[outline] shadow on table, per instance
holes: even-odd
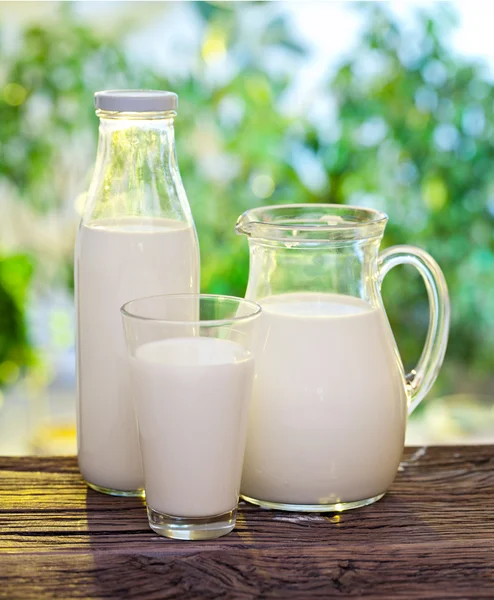
[[[143,590],[140,583],[145,584],[146,574],[137,558],[154,534],[149,530],[144,498],[115,497],[100,493],[88,488],[86,494],[87,527],[94,568],[92,585],[95,597],[115,598],[138,597]]]
[[[92,597],[121,599],[126,598],[188,598],[215,599],[237,587],[235,572],[230,573],[228,564],[238,565],[238,569],[253,568],[249,553],[253,545],[242,538],[240,532],[236,531],[220,539],[190,542],[166,539],[157,535],[149,528],[144,499],[111,497],[88,489],[86,495],[87,527],[92,560],[91,581],[87,582]],[[242,527],[245,531],[245,520]]]

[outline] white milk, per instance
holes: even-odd
[[[135,419],[131,404],[125,342],[119,309],[124,303],[135,298],[166,293],[198,292],[198,251],[194,229],[186,224],[164,219],[127,219],[97,222],[92,226],[82,226],[78,235],[76,254],[76,291],[78,318],[78,456],[81,473],[86,481],[101,487],[124,491],[136,490],[143,487],[143,477]]]
[[[390,328],[382,311],[374,309],[362,300],[342,295],[301,294],[276,295],[259,301],[263,308],[259,324],[259,345],[257,349],[256,372],[248,433],[241,493],[254,499],[291,504],[329,504],[367,499],[385,492],[394,478],[403,449],[407,410],[403,373]]]
[[[252,355],[240,345],[227,340],[201,337],[171,339],[144,344],[137,349],[135,358],[131,358],[131,371],[135,405],[139,424],[140,442],[145,475],[146,503],[156,511],[177,517],[203,517],[223,514],[236,507],[238,500],[250,400],[253,369]]]

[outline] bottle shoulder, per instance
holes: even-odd
[[[83,218],[84,223],[109,220],[114,221],[120,218],[133,217],[144,217],[170,219],[192,225],[193,221],[186,193],[181,178],[176,156],[173,125],[156,126],[148,124],[144,126],[132,123],[130,125],[112,129],[101,128],[96,162],[84,209]]]

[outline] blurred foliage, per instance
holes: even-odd
[[[15,52],[0,51],[4,66],[0,83],[0,183],[6,183],[39,214],[60,212],[75,201],[52,182],[63,177],[63,162],[85,144],[93,161],[97,129],[93,108],[93,92],[98,89],[137,87],[171,89],[179,94],[180,104],[176,127],[180,168],[202,244],[202,290],[244,295],[248,269],[247,242],[234,234],[233,225],[241,211],[266,203],[329,202],[368,205],[388,211],[390,218],[384,244],[411,243],[427,248],[437,259],[447,276],[453,304],[453,327],[448,355],[452,365],[462,364],[480,379],[492,371],[494,351],[494,252],[493,229],[494,202],[492,84],[484,75],[483,66],[453,54],[446,42],[452,22],[446,5],[433,19],[429,13],[417,13],[412,33],[395,21],[385,3],[356,3],[366,22],[358,45],[327,83],[318,100],[330,106],[334,117],[325,123],[308,113],[294,118],[280,108],[293,86],[295,66],[307,59],[292,30],[270,3],[186,3],[200,24],[201,43],[194,47],[191,73],[166,79],[158,70],[132,61],[125,50],[126,30],[110,37],[79,23],[69,3],[61,3],[59,17],[25,29]],[[383,295],[406,363],[415,363],[423,341],[416,332],[425,331],[428,315],[422,282],[400,270],[387,276]],[[18,266],[0,280],[0,315],[17,326],[1,325],[0,356],[21,365],[30,350],[25,331],[25,302],[14,295],[10,278],[17,279],[26,267]],[[57,256],[63,279],[71,281],[72,255]]]
[[[328,87],[336,99],[339,130],[331,144],[321,141],[315,131],[308,139],[313,151],[319,155],[331,182],[331,197],[338,202],[370,204],[386,210],[390,217],[385,244],[411,243],[427,249],[441,265],[449,286],[452,304],[452,323],[448,360],[475,370],[478,376],[491,375],[494,362],[494,176],[491,166],[494,160],[494,122],[493,87],[481,65],[455,55],[448,45],[448,35],[454,21],[445,5],[439,14],[440,20],[433,19],[426,13],[418,13],[415,25],[407,36],[390,16],[384,3],[365,3],[359,7],[365,12],[367,26],[353,55],[341,68]],[[422,340],[416,334],[427,326],[427,302],[421,280],[409,279],[404,289],[402,272],[389,276],[384,293],[389,315],[403,354],[409,360],[420,352]]]
[[[4,75],[3,97],[0,106],[1,133],[0,176],[12,183],[20,191],[20,197],[40,211],[47,211],[62,206],[68,199],[53,194],[53,182],[66,148],[71,145],[73,137],[88,132],[94,141],[96,134],[92,91],[110,83],[117,85],[128,81],[131,86],[137,84],[137,79],[133,79],[122,50],[112,44],[104,44],[91,30],[81,26],[71,19],[69,10],[62,4],[60,20],[44,25],[36,25],[24,31],[20,50],[13,56],[2,57],[8,66]]]
[[[0,386],[15,382],[19,375],[20,368],[32,364],[34,356],[29,344],[29,339],[27,334],[25,318],[25,310],[28,286],[32,275],[32,263],[29,257],[21,255],[13,255],[6,257],[0,256]]]

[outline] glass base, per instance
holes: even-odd
[[[366,506],[380,500],[384,495],[384,493],[373,497],[357,501],[347,502],[342,502],[331,504],[296,504],[280,503],[254,499],[241,493],[241,498],[246,501],[262,508],[287,511],[300,512],[340,512]]]
[[[132,490],[118,490],[104,487],[93,484],[85,480],[85,483],[92,489],[98,492],[109,495],[123,497],[145,497],[145,493],[144,489]]]
[[[236,508],[223,514],[209,517],[202,517],[198,518],[188,517],[177,517],[161,513],[148,506],[147,509],[149,524],[152,530],[158,534],[169,538],[183,540],[204,540],[217,538],[227,534],[232,531],[235,525],[237,510]]]

